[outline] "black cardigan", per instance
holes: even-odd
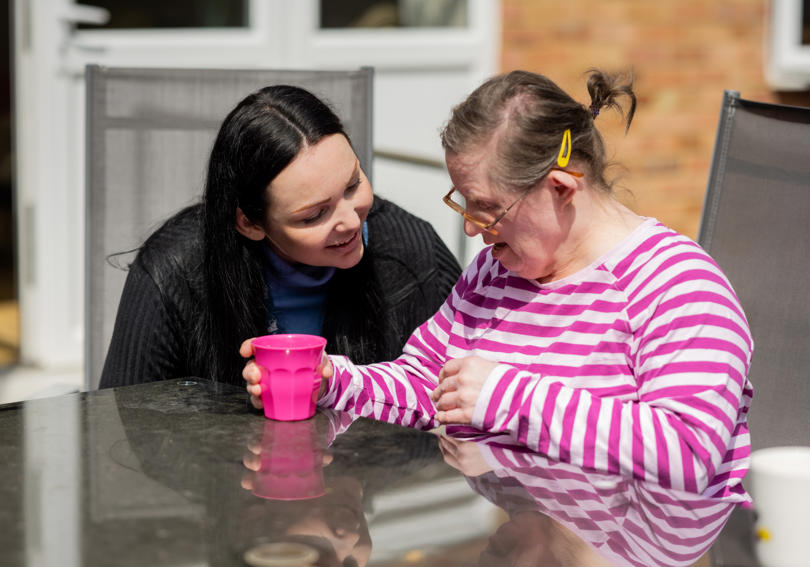
[[[229,369],[226,376],[213,376],[206,361],[212,351],[199,338],[198,330],[208,305],[203,278],[202,207],[198,205],[184,210],[170,219],[146,241],[130,268],[119,306],[114,329],[99,387],[112,387],[187,376],[195,376],[242,385],[241,369],[245,362],[236,351],[225,366]],[[330,354],[352,354],[342,333],[352,333],[351,341],[367,341],[373,344],[377,360],[388,360],[395,358],[414,329],[432,315],[448,296],[460,273],[460,266],[429,223],[412,215],[389,201],[376,197],[367,219],[369,242],[364,255],[362,271],[347,270],[337,279],[344,295],[350,288],[352,273],[363,274],[362,288],[369,289],[381,298],[380,313],[347,313],[345,305],[330,293],[324,327]],[[355,326],[366,331],[347,331],[346,317],[376,317],[382,332],[369,330],[368,325]],[[263,308],[265,298],[257,298],[257,308]],[[368,312],[355,296],[353,304]],[[376,360],[354,360],[360,363],[370,363]]]

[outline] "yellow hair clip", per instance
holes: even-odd
[[[564,133],[562,142],[559,153],[557,159],[557,163],[559,167],[563,168],[567,166],[570,158],[572,148],[571,137],[571,133],[570,129],[566,129]]]

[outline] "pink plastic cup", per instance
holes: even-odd
[[[299,334],[280,334],[257,337],[252,342],[255,361],[261,371],[261,395],[265,416],[270,419],[285,421],[305,420],[313,416],[321,379],[318,369],[321,362],[327,339],[319,336]]]
[[[265,421],[263,433],[261,455],[261,467],[254,477],[253,494],[261,498],[277,500],[299,500],[316,498],[324,495],[326,491],[323,476],[323,462],[322,449],[319,442],[315,420],[301,422],[289,422]]]

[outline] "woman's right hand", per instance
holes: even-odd
[[[254,408],[262,410],[263,406],[261,399],[261,370],[252,357],[254,355],[252,342],[253,337],[244,341],[241,345],[239,351],[241,356],[248,359],[242,372],[243,379],[246,381],[246,389],[250,396],[250,401]],[[322,356],[322,361],[319,369],[321,376],[321,385],[319,391],[318,398],[322,397],[326,391],[328,384],[328,380],[333,376],[333,368],[325,352]]]
[[[246,389],[250,396],[250,401],[254,408],[259,409],[263,408],[261,397],[261,372],[259,367],[255,362],[253,358],[253,347],[252,343],[253,337],[244,341],[241,345],[239,351],[241,356],[248,359],[242,372],[242,376],[246,383]]]

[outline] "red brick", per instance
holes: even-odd
[[[607,112],[597,121],[611,156],[626,167],[617,195],[641,214],[650,215],[695,238],[697,231],[714,143],[722,94],[725,89],[739,90],[745,98],[810,105],[810,93],[787,95],[773,92],[764,81],[763,51],[768,0],[659,0],[651,3],[639,0],[570,0],[564,3],[529,0],[502,0],[503,18],[501,65],[504,71],[519,68],[545,73],[580,102],[587,103],[584,72],[591,67],[613,70],[634,69],[638,104],[636,119],[626,137],[620,117]]]

